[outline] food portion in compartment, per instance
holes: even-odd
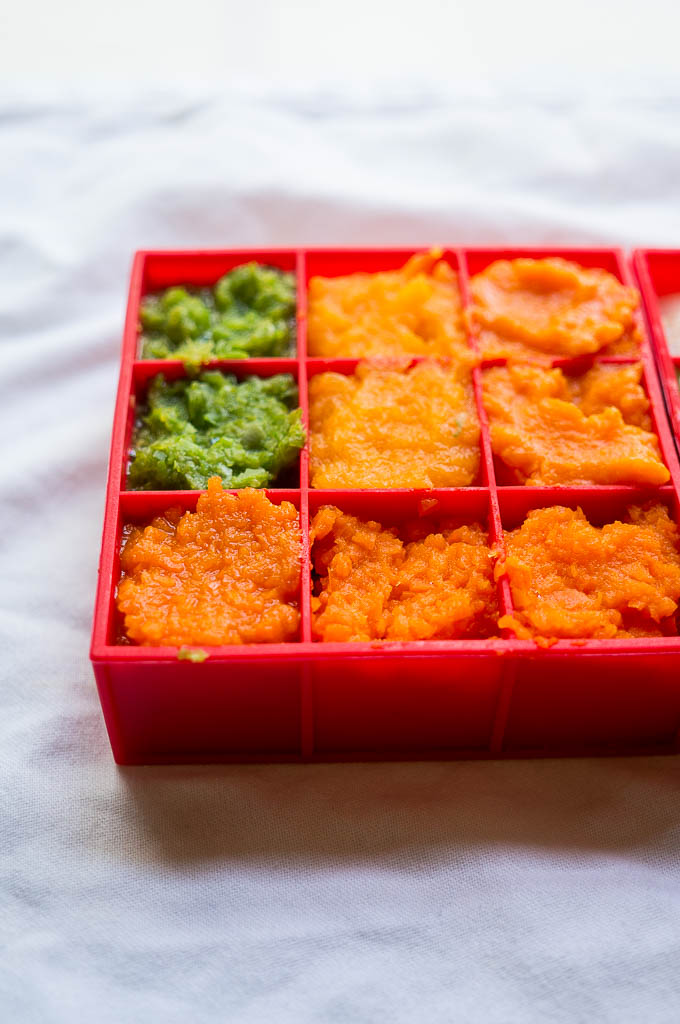
[[[542,486],[597,484],[659,485],[668,481],[670,474],[661,460],[657,437],[651,430],[648,400],[641,385],[642,365],[636,364],[598,364],[582,375],[568,376],[559,369],[515,364],[488,369],[483,374],[483,402],[489,418],[490,435],[493,452],[512,472],[517,483]]]
[[[463,525],[450,517],[434,521],[428,517],[410,521],[399,528],[386,528],[378,522],[361,520],[333,506],[323,506],[313,518],[310,533],[314,580],[312,602],[313,632],[315,639],[331,642],[387,640],[434,640],[487,637],[495,634],[497,613],[496,590],[493,578],[493,556],[485,530],[478,524]]]
[[[608,523],[600,528],[591,525],[582,510],[559,506],[531,510],[522,525],[506,534],[507,557],[496,564],[496,575],[507,574],[515,613],[499,619],[499,626],[511,629],[522,639],[534,638],[540,645],[549,645],[559,639],[650,637],[677,634],[677,612],[680,595],[680,554],[678,529],[662,504],[650,504],[644,507],[630,506],[624,520]]]
[[[680,358],[680,292],[659,297],[659,307],[668,349],[673,357]]]
[[[194,379],[169,380],[158,374],[152,382],[134,430],[127,484],[133,489],[205,489],[210,477],[218,475],[226,488],[264,487],[276,480],[279,474],[294,463],[305,441],[295,379],[289,374],[280,374],[267,378],[251,376],[240,382],[234,376],[208,370]]]
[[[294,274],[251,262],[236,268],[223,276],[213,288],[192,289],[178,286],[143,298],[140,308],[141,359],[181,359],[186,365],[198,366],[212,359],[238,359],[252,357],[277,357],[291,354],[294,347],[296,294]]]
[[[413,255],[401,269],[371,273],[356,273],[332,278],[316,276],[310,279],[308,298],[308,353],[313,356],[358,358],[389,355],[457,356],[468,349],[457,275],[438,249]]]
[[[378,364],[360,364],[352,376],[329,372],[312,377],[309,384],[310,456],[310,486],[317,488],[435,488],[471,485],[477,477],[480,459],[478,418],[476,413],[469,361],[448,365],[426,360],[409,367],[407,361]]]
[[[283,642],[296,639],[299,623],[299,587],[301,560],[301,533],[297,511],[291,503],[272,504],[262,492],[248,489],[235,496],[223,491],[218,477],[209,480],[207,493],[199,497],[195,513],[172,508],[145,527],[132,527],[121,553],[122,577],[117,590],[117,608],[123,617],[125,636],[134,643],[153,646],[222,645]]]
[[[640,300],[637,291],[620,283],[611,273],[599,268],[586,268],[575,263],[557,257],[545,259],[522,258],[496,261],[470,279],[472,301],[471,317],[478,330],[480,349],[485,359],[505,359],[549,364],[556,357],[574,357],[601,352],[608,354],[635,355],[639,349],[640,337],[635,315]]]

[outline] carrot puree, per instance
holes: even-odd
[[[312,522],[310,536],[316,584],[312,602],[313,631],[315,638],[329,642],[388,640],[426,640],[485,637],[496,633],[497,606],[492,570],[492,556],[485,531],[478,524],[462,525],[446,518],[439,521],[416,520],[399,529],[386,528],[376,521],[363,521],[330,505],[318,510]]]
[[[599,268],[586,268],[561,258],[537,259],[520,258],[511,261],[498,260],[471,278],[472,319],[479,329],[479,345],[484,358],[550,363],[554,357],[572,357],[604,351],[608,354],[636,354],[640,340],[635,318],[639,297],[635,289],[624,286],[611,274]]]
[[[299,621],[298,599],[301,556],[301,536],[297,511],[291,503],[272,504],[261,491],[246,489],[233,496],[223,491],[218,476],[209,480],[207,493],[199,497],[195,513],[172,509],[144,528],[133,527],[121,554],[122,577],[117,593],[117,606],[123,617],[127,638],[142,645],[215,645],[280,642],[296,638]]]
[[[471,485],[476,478],[479,465],[479,430],[469,368],[424,361],[408,369],[405,361],[381,365],[360,364],[353,375],[322,373],[310,379],[309,390],[310,452],[311,486],[317,488],[383,488],[397,487],[430,488]]]
[[[642,370],[641,364],[596,366],[580,377],[568,377],[559,369],[545,369],[537,366],[512,364],[487,370],[483,375],[483,401],[489,417],[491,442],[494,453],[513,470],[518,483],[531,485],[600,484],[660,485],[668,480],[670,474],[661,461],[657,437],[650,431],[649,404],[640,383]]]
[[[438,356],[467,355],[467,343],[457,276],[449,264],[441,258],[442,249],[415,254],[401,269],[375,273],[358,273],[332,278],[312,277],[309,284],[308,301],[308,350],[310,355],[330,357],[363,357],[379,355],[433,355]]]
[[[508,574],[515,614],[501,617],[499,627],[512,629],[521,639],[535,638],[541,646],[563,638],[602,638],[677,635],[677,624],[674,618],[680,597],[680,558],[678,530],[663,505],[653,504],[646,507],[629,507],[625,521],[616,521],[599,528],[591,525],[580,508],[576,510],[559,506],[532,510],[520,527],[506,534],[507,558],[496,565],[496,575]]]

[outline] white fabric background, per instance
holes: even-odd
[[[677,759],[332,766],[116,769],[112,762],[87,657],[118,353],[131,251],[138,247],[462,242],[680,244],[680,107],[674,98],[619,101],[555,95],[542,102],[491,93],[476,102],[437,91],[345,98],[194,89],[179,93],[93,94],[6,91],[0,106],[0,408],[2,416],[0,830],[0,1019],[15,1024],[203,1022],[422,1022],[675,1024],[680,1017],[680,773]]]

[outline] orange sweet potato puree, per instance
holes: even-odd
[[[635,354],[639,346],[639,334],[634,315],[639,303],[638,292],[621,284],[612,274],[601,269],[584,267],[561,258],[537,259],[520,258],[495,262],[471,278],[472,321],[478,328],[480,349],[485,359],[505,358],[512,360],[548,363],[555,357],[574,357],[606,350],[607,354]]]
[[[491,442],[494,453],[514,472],[518,482],[531,485],[604,484],[658,485],[667,482],[670,474],[661,461],[657,437],[650,431],[647,399],[640,383],[642,369],[640,364],[596,366],[582,376],[569,378],[559,369],[545,369],[537,366],[512,364],[487,370],[483,375],[483,401],[489,417]]]
[[[506,534],[507,559],[496,564],[496,575],[508,574],[515,614],[500,618],[499,627],[512,629],[521,639],[534,638],[544,646],[562,638],[603,638],[672,635],[677,633],[676,613],[680,596],[680,556],[678,531],[664,506],[653,504],[646,507],[629,507],[625,521],[616,521],[597,528],[589,523],[582,511],[559,506],[530,511],[521,527]]]
[[[396,487],[429,488],[471,485],[476,478],[479,466],[479,429],[469,368],[459,364],[447,366],[433,361],[423,361],[408,369],[404,362],[387,365],[358,364],[355,374],[323,373],[310,379],[309,389],[310,457],[311,486],[317,488],[384,488]]]
[[[357,273],[333,278],[315,277],[310,278],[308,297],[308,351],[310,355],[330,357],[361,357],[387,355],[418,355],[451,356],[468,349],[456,272],[441,258],[442,250],[434,249],[414,255],[400,270],[372,273]]]
[[[124,617],[126,636],[141,645],[215,645],[280,642],[296,638],[299,620],[298,598],[301,556],[301,536],[297,511],[291,503],[272,504],[261,490],[246,489],[233,496],[223,491],[218,476],[208,482],[208,492],[198,498],[196,513],[171,510],[144,528],[133,528],[121,554],[122,577],[117,594],[117,607]]]
[[[316,583],[312,599],[313,637],[328,642],[388,640],[407,641],[483,637],[495,634],[497,612],[491,553],[484,530],[477,524],[462,526],[451,520],[430,521],[420,520],[405,525],[400,531],[373,521],[363,521],[330,505],[319,509],[312,522],[310,536]]]

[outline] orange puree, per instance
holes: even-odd
[[[296,638],[299,620],[298,599],[301,553],[301,537],[297,511],[291,503],[272,504],[261,491],[246,489],[233,496],[222,491],[218,476],[209,480],[207,494],[199,496],[196,513],[171,510],[144,528],[133,528],[121,554],[123,577],[118,587],[117,606],[124,617],[125,631],[130,640],[146,645],[213,645],[280,642]]]
[[[657,438],[649,429],[648,402],[640,384],[641,364],[596,366],[581,377],[567,378],[561,370],[514,364],[485,371],[483,378],[484,405],[489,416],[491,442],[494,453],[514,472],[518,482],[532,485],[603,484],[658,485],[669,480],[669,472],[661,461]]]
[[[477,524],[460,526],[451,520],[407,523],[403,529],[385,528],[375,521],[364,522],[331,506],[325,506],[316,514],[311,525],[312,560],[317,579],[312,604],[314,637],[325,641],[422,640],[488,636],[494,632],[497,613],[495,587],[492,576],[492,556],[484,530]]]
[[[480,349],[486,359],[505,358],[513,360],[549,363],[554,357],[574,357],[607,349],[607,353],[629,354],[638,351],[639,336],[634,317],[639,299],[636,290],[624,286],[611,274],[601,269],[586,268],[560,258],[536,260],[521,258],[496,261],[471,279],[472,317],[478,326]]]
[[[562,638],[610,638],[615,637],[677,635],[674,618],[680,596],[680,557],[678,531],[664,506],[630,507],[625,522],[617,521],[598,528],[591,525],[581,511],[559,506],[530,511],[522,526],[506,534],[507,558],[496,566],[496,575],[508,574],[515,612],[499,620],[499,626],[511,629],[521,638],[536,637],[543,643]]]
[[[467,344],[456,272],[441,258],[441,249],[414,255],[400,270],[372,273],[358,273],[334,278],[312,277],[309,284],[308,329],[308,350],[310,355],[332,357],[362,357],[378,355],[432,355],[447,356],[467,353]]]
[[[429,488],[470,485],[476,479],[479,465],[479,430],[469,370],[460,366],[447,366],[431,361],[424,361],[407,370],[403,362],[377,366],[359,364],[354,375],[323,373],[311,378],[309,388],[310,451],[311,485],[316,488]]]

